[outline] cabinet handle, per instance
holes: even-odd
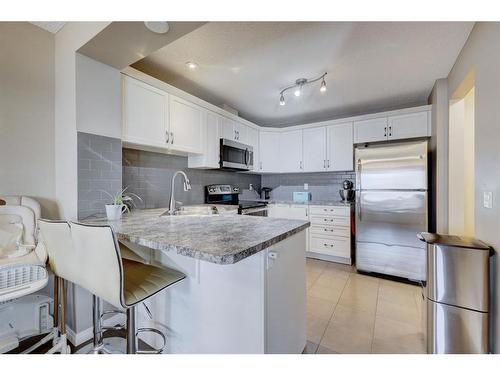
[[[276,260],[280,254],[275,251],[269,251],[268,253],[268,257],[271,259]]]
[[[326,232],[330,231],[331,232],[335,232],[333,231],[335,230],[331,229],[324,228],[325,233]]]
[[[300,161],[300,164],[299,168],[302,169],[303,169],[303,163],[304,162]]]
[[[389,136],[392,136],[392,126],[389,126]]]
[[[260,164],[260,170],[264,169],[262,167],[262,162],[258,163]]]
[[[384,137],[388,136],[387,135],[387,127],[384,127]]]
[[[170,143],[170,134],[167,130],[166,132],[166,142],[167,144]]]
[[[327,247],[335,247],[333,246],[335,245],[331,244],[324,243],[324,246]]]
[[[327,160],[327,167],[330,168],[330,160]]]
[[[175,133],[171,132],[171,144],[175,143],[174,142],[174,134]]]
[[[327,222],[332,222],[335,220],[331,219],[324,218],[324,221]]]
[[[326,160],[324,160],[324,164],[323,168],[326,169]]]

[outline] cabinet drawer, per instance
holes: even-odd
[[[330,215],[341,216],[350,216],[350,208],[348,207],[332,206],[310,206],[310,214],[313,215],[327,215],[332,216]]]
[[[329,226],[311,225],[310,230],[311,234],[322,236],[329,237],[333,236],[350,237],[350,228],[348,227],[339,227]]]
[[[350,217],[340,216],[327,216],[311,215],[311,223],[313,224],[329,226],[335,226],[350,227]]]
[[[345,237],[324,237],[312,234],[310,237],[310,251],[313,252],[328,255],[340,257],[349,258],[351,253],[350,244],[350,239]]]

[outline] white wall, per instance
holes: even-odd
[[[120,71],[114,68],[77,53],[76,56],[76,101],[77,131],[110,137],[121,138],[121,75]]]
[[[67,24],[55,35],[55,178],[56,196],[60,209],[62,219],[77,219],[77,136],[76,113],[76,51],[107,26],[110,22],[72,22]]]
[[[429,98],[429,104],[432,104],[431,120],[432,124],[432,136],[430,140],[431,162],[431,204],[432,209],[431,216],[430,230],[440,233],[447,233],[448,229],[448,140],[449,119],[448,88],[447,79],[439,79],[436,82],[432,92]]]
[[[42,216],[48,218],[57,218],[58,212],[55,197],[54,134],[54,35],[26,22],[0,22],[0,47],[1,51],[0,66],[0,194],[22,194],[34,197],[42,204]]]
[[[500,250],[500,175],[499,171],[500,161],[500,76],[499,72],[500,62],[500,22],[477,22],[448,77],[448,88],[450,93],[455,92],[461,83],[471,71],[475,71],[475,113],[474,117],[475,133],[475,231],[476,237],[488,243],[494,247],[497,253],[493,261],[493,336],[494,352],[500,352],[500,300],[497,274],[500,272],[500,264],[496,259]],[[493,191],[493,208],[489,209],[482,207],[483,191]]]

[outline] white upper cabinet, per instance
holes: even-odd
[[[188,168],[219,168],[220,146],[219,133],[222,116],[208,110],[205,113],[206,119],[205,121],[206,125],[202,133],[202,155],[189,155],[188,160]]]
[[[428,121],[428,111],[390,116],[388,118],[388,139],[390,140],[414,138],[421,137],[425,137],[430,135],[430,131]]]
[[[127,143],[157,147],[162,148],[167,148],[168,114],[168,101],[169,95],[165,92],[133,78],[124,76],[123,81],[123,141]]]
[[[303,129],[303,172],[318,172],[326,170],[327,160],[327,154],[326,156],[327,146],[326,127],[319,127],[315,128]]]
[[[259,144],[260,144],[259,151],[260,159],[258,167],[258,171],[265,172],[280,172],[280,162],[281,158],[280,155],[280,139],[282,133],[278,132],[274,132],[260,131]],[[257,170],[255,167],[254,170]]]
[[[258,171],[259,167],[260,158],[259,143],[259,131],[256,129],[250,127],[246,127],[246,132],[245,130],[246,137],[246,141],[245,143],[253,148],[253,171]]]
[[[248,127],[241,123],[232,119],[226,117],[222,117],[221,128],[221,137],[227,139],[235,141],[246,144],[249,144],[248,139],[247,131]]]
[[[347,122],[345,123],[332,125],[327,127],[327,137],[328,141],[327,148],[327,171],[348,171],[353,170],[353,122]]]
[[[363,143],[381,141],[387,140],[387,132],[388,122],[387,117],[380,117],[378,118],[370,119],[366,120],[354,121],[354,143]]]
[[[280,155],[281,162],[280,165],[280,172],[301,172],[303,164],[302,161],[302,130],[296,130],[284,132],[280,134],[280,144],[279,149],[281,150]]]
[[[235,127],[236,121],[233,120],[223,116],[221,117],[220,130],[220,137],[222,138],[236,141],[237,139]]]
[[[170,135],[170,149],[190,153],[202,154],[202,139],[206,118],[204,109],[197,105],[172,95],[170,95],[169,105],[170,113],[170,125],[169,129]]]
[[[250,143],[248,137],[248,129],[250,128],[243,124],[236,121],[235,120],[234,127],[234,131],[236,136],[235,140],[241,143],[247,144],[248,145]]]

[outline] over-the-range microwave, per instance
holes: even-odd
[[[221,138],[220,141],[220,168],[222,169],[240,171],[249,171],[253,170],[254,160],[253,147],[242,143],[236,142],[232,140]]]

